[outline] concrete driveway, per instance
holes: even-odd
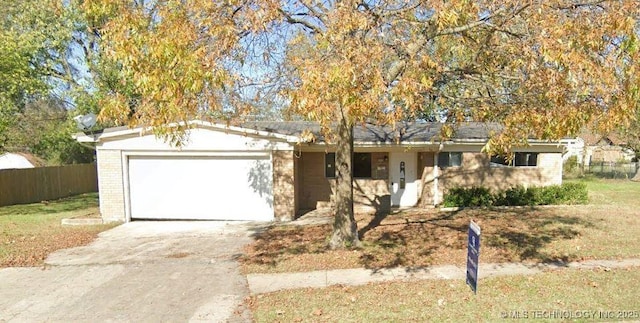
[[[87,246],[58,251],[48,257],[45,268],[8,268],[0,270],[0,321],[50,321],[69,322],[88,321],[142,322],[181,321],[242,322],[251,320],[250,313],[242,306],[243,300],[249,293],[246,278],[240,274],[236,260],[243,246],[251,241],[252,225],[248,223],[228,222],[137,222],[127,223],[102,233],[97,240]]]

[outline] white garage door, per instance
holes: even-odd
[[[228,157],[205,157],[129,156],[129,190],[131,219],[195,219],[218,220],[273,220],[272,170],[269,155],[245,157],[234,156]]]

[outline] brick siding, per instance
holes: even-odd
[[[495,189],[504,189],[518,185],[529,186],[546,186],[562,183],[562,158],[560,153],[538,153],[538,167],[493,167],[489,165],[490,157],[483,153],[469,152],[463,153],[462,167],[438,168],[438,192],[434,195],[434,152],[418,152],[418,177],[420,181],[418,206],[425,207],[432,206],[435,198],[438,204],[447,190],[454,187],[460,187],[483,186]],[[297,186],[298,210],[307,210],[330,204],[335,187],[335,180],[325,177],[324,160],[325,152],[303,152],[298,162],[298,168],[296,172]],[[387,205],[387,199],[390,195],[388,178],[378,178],[374,179],[354,179],[354,203],[356,208],[363,209],[369,209]],[[374,168],[378,160],[389,154],[385,153],[372,153],[372,163]]]
[[[104,222],[122,222],[126,221],[124,196],[123,171],[121,150],[107,150],[97,149],[97,155],[98,185],[99,189],[100,211]]]
[[[274,151],[272,157],[273,155],[273,199],[274,203],[273,207],[274,211],[275,219],[281,221],[289,221],[294,219],[296,211],[296,194],[294,178],[296,167],[294,159],[293,151]]]
[[[300,157],[299,161],[298,176],[298,193],[299,203],[298,210],[308,210],[317,208],[319,206],[326,206],[330,205],[332,196],[335,191],[335,179],[325,177],[325,152],[303,152]],[[354,180],[354,207],[358,209],[371,210],[380,210],[388,209],[390,205],[390,197],[388,177],[388,153],[371,153],[373,179],[363,179],[359,178]],[[386,155],[387,159],[383,159]],[[377,166],[381,166],[380,170]]]
[[[464,152],[463,154],[462,167],[439,168],[438,185],[439,189],[438,196],[439,203],[443,195],[447,190],[456,187],[464,187],[481,186],[497,190],[505,189],[520,185],[528,187],[535,186],[544,186],[561,184],[562,180],[562,158],[560,153],[538,153],[538,162],[536,167],[491,167],[489,163],[490,157],[483,153]]]

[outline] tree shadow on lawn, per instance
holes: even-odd
[[[358,236],[360,239],[364,239],[365,235],[370,231],[375,228],[381,225],[382,221],[390,215],[390,212],[378,211],[376,211],[372,219],[363,227],[358,230]]]
[[[241,260],[242,262],[257,265],[274,266],[284,258],[295,258],[295,256],[303,254],[314,254],[323,253],[329,251],[327,243],[327,238],[331,230],[331,225],[289,226],[281,226],[275,225],[263,230],[258,231],[251,235],[255,241],[246,248],[246,255]]]
[[[440,257],[450,258],[452,252],[459,250],[461,245],[466,243],[466,234],[469,224],[462,221],[463,217],[459,216],[458,211],[445,213],[428,210],[421,212],[402,212],[390,218],[371,230],[370,235],[362,241],[365,246],[361,251],[360,262],[364,267],[372,269],[391,268],[401,266],[416,268],[432,265]]]
[[[558,214],[554,209],[523,208],[506,210],[464,210],[453,212],[420,211],[412,212],[401,212],[376,220],[377,215],[357,214],[359,226],[366,228],[367,224],[376,223],[368,228],[360,249],[342,250],[331,250],[327,243],[332,229],[331,225],[320,225],[296,227],[277,225],[254,235],[255,241],[246,250],[246,255],[242,260],[244,264],[258,266],[264,269],[286,263],[286,268],[296,268],[299,262],[315,261],[318,269],[348,268],[354,265],[372,269],[378,269],[402,266],[414,269],[435,265],[451,264],[463,265],[466,259],[467,237],[469,220],[473,219],[482,226],[481,262],[494,263],[517,261],[545,262],[572,261],[577,256],[544,250],[550,245],[556,242],[578,238],[584,228],[593,227],[592,223],[578,217]]]
[[[566,262],[578,260],[578,256],[551,249],[545,250],[551,244],[564,240],[578,239],[585,228],[593,228],[594,224],[582,218],[574,216],[565,216],[556,214],[552,208],[543,211],[534,209],[508,210],[516,220],[506,223],[499,223],[482,235],[489,250],[498,251],[502,253],[506,261],[528,261],[544,263],[555,262]],[[501,261],[499,256],[495,262]]]

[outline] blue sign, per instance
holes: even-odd
[[[469,226],[468,237],[468,250],[467,261],[466,278],[466,282],[476,294],[477,293],[478,271],[479,262],[480,240],[481,229],[475,222],[471,221]]]

